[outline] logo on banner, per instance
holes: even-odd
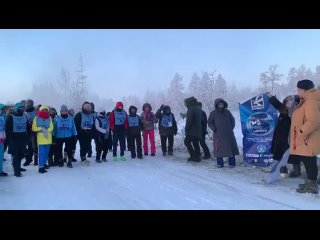
[[[258,153],[260,153],[260,154],[265,152],[266,150],[266,146],[264,145],[258,145],[257,148]]]
[[[260,95],[251,99],[251,109],[254,110],[259,110],[264,109],[264,100],[263,95]]]
[[[274,124],[274,119],[268,113],[264,112],[259,112],[253,114],[248,117],[247,125],[247,129],[252,135],[257,136],[264,136],[268,134],[273,130]]]

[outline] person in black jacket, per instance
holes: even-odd
[[[273,160],[280,161],[285,153],[290,147],[289,142],[289,138],[291,123],[291,117],[292,113],[297,105],[299,104],[300,100],[298,96],[291,95],[285,98],[282,103],[274,96],[273,96],[268,92],[265,94],[269,97],[269,101],[275,109],[277,109],[280,114],[276,125],[274,131],[271,148],[271,152],[273,155]],[[293,163],[294,171],[290,173],[290,177],[296,177],[301,175],[300,163]],[[280,173],[284,174],[288,174],[287,166],[280,167]],[[288,163],[292,163],[289,157]]]
[[[84,102],[82,106],[82,108],[81,112],[77,113],[74,119],[75,124],[78,135],[78,139],[80,144],[80,152],[81,162],[87,165],[90,165],[90,161],[86,159],[87,153],[89,152],[92,139],[94,137],[95,127],[95,119],[93,111],[92,113],[92,108],[90,103],[88,102]]]
[[[113,148],[113,145],[112,147],[113,143],[113,140],[112,131],[109,131],[109,137],[107,141],[108,149],[111,153]],[[106,115],[106,116],[109,120],[110,122],[110,116],[111,112],[107,112]]]
[[[205,112],[205,111],[202,110],[202,104],[201,102],[197,102],[198,106],[201,108],[202,112],[201,122],[202,128],[202,138],[200,140],[200,145],[203,149],[204,153],[204,155],[202,159],[206,160],[211,158],[211,155],[208,147],[205,140],[206,140],[206,135],[208,134],[207,127],[207,116]]]
[[[6,135],[10,140],[12,150],[13,160],[14,176],[18,177],[22,177],[21,171],[26,171],[26,169],[21,168],[21,160],[23,159],[26,149],[27,141],[30,134],[30,130],[28,121],[26,116],[24,112],[24,105],[21,101],[20,103],[15,104],[14,110],[14,114],[8,116],[6,124]]]
[[[128,146],[130,146],[131,156],[132,159],[136,158],[136,155],[139,159],[143,159],[142,152],[142,143],[141,139],[142,123],[140,119],[140,117],[137,113],[137,107],[133,106],[129,106],[128,126]]]
[[[163,156],[167,156],[167,152],[169,156],[173,156],[173,151],[174,137],[177,133],[177,124],[174,115],[171,111],[170,107],[166,105],[162,105],[158,111],[157,111],[155,116],[159,121],[159,132],[161,139],[161,144]],[[168,149],[167,146],[167,139],[168,141]]]

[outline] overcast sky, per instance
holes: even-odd
[[[80,54],[82,54],[86,67],[90,90],[102,97],[117,99],[124,95],[133,94],[143,95],[147,89],[154,90],[166,88],[176,72],[180,73],[183,77],[186,87],[194,71],[210,71],[218,66],[218,70],[229,83],[234,82],[238,87],[249,86],[257,86],[260,73],[266,70],[270,64],[280,64],[279,72],[286,75],[290,67],[303,64],[313,69],[320,61],[320,30],[0,30],[0,100],[4,102],[8,100],[18,100],[30,90],[33,82],[42,81],[55,81],[60,75],[61,67],[65,67],[74,76]]]

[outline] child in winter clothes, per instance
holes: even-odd
[[[163,156],[167,156],[167,152],[169,156],[173,156],[173,151],[174,137],[177,133],[177,124],[173,113],[171,113],[171,108],[168,106],[162,105],[158,111],[157,110],[156,116],[159,121],[159,132],[161,139],[161,144],[163,155]],[[168,141],[168,150],[167,147],[167,139]]]
[[[24,104],[20,102],[14,105],[14,115],[8,115],[6,126],[6,135],[10,140],[10,146],[13,159],[14,176],[18,177],[22,177],[21,171],[26,171],[26,169],[21,168],[21,161],[24,156],[28,138],[30,134],[30,130],[26,115],[24,113]]]
[[[33,122],[32,129],[33,132],[37,133],[37,137],[39,158],[39,173],[44,173],[48,172],[45,169],[45,164],[48,158],[49,154],[50,147],[52,143],[52,138],[53,124],[51,118],[50,119],[49,108],[46,106],[41,106]]]
[[[95,124],[96,132],[95,136],[96,152],[96,162],[98,163],[107,162],[106,158],[108,150],[108,143],[110,128],[109,118],[106,117],[106,111],[101,109],[95,120]]]
[[[3,111],[5,106],[2,104],[0,104],[0,176],[8,176],[8,174],[4,172],[3,171],[4,150],[4,142],[6,138],[5,130],[6,128],[6,116],[4,112]]]
[[[54,122],[54,126],[53,137],[54,135],[56,139],[57,149],[57,157],[59,161],[59,166],[62,167],[64,166],[65,156],[63,158],[62,154],[63,144],[65,144],[65,151],[67,155],[68,159],[67,166],[68,168],[72,168],[72,152],[74,141],[74,137],[77,136],[76,128],[74,122],[73,118],[68,114],[68,110],[67,106],[63,105],[62,105],[60,109],[60,111],[61,115],[56,117]]]
[[[86,156],[89,151],[91,143],[92,138],[94,135],[95,129],[94,131],[95,124],[94,119],[94,115],[92,112],[92,108],[90,103],[88,102],[84,102],[82,106],[82,111],[76,114],[74,120],[76,127],[77,132],[80,145],[80,155],[82,163],[89,165],[90,161],[86,159]]]
[[[116,102],[115,110],[112,111],[110,115],[110,127],[113,133],[113,159],[114,161],[118,160],[117,157],[117,150],[118,140],[120,143],[120,156],[119,160],[125,161],[127,159],[124,157],[125,145],[125,131],[127,131],[128,127],[128,118],[127,114],[123,108],[123,104],[122,102],[118,102],[117,104]]]
[[[27,152],[25,157],[26,159],[25,164],[24,162],[23,166],[29,166],[32,161],[32,157],[34,160],[34,165],[37,166],[38,164],[38,153],[37,138],[36,134],[31,131],[34,118],[36,117],[36,113],[37,111],[35,107],[34,106],[34,101],[31,99],[27,99],[29,100],[25,101],[25,113],[27,117],[29,125],[30,133],[31,133],[28,138],[27,148]]]
[[[76,160],[74,156],[75,156],[76,147],[78,139],[77,136],[73,136],[72,152],[72,156],[71,161],[73,162],[77,162],[77,158]],[[74,120],[75,113],[74,109],[69,109],[68,112],[70,116]]]
[[[136,156],[140,159],[142,159],[142,146],[141,137],[142,123],[138,114],[137,113],[137,107],[133,106],[130,106],[129,110],[128,123],[128,141],[130,148],[131,154],[131,158],[136,158]]]
[[[144,155],[147,156],[148,154],[148,136],[150,141],[151,147],[151,156],[155,156],[156,150],[155,145],[154,128],[154,124],[157,123],[157,120],[153,112],[152,113],[152,108],[150,104],[149,103],[145,103],[142,108],[143,112],[140,117],[143,126],[144,132],[143,131],[144,149]]]

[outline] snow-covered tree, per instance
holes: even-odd
[[[226,99],[227,97],[227,83],[224,78],[223,78],[221,74],[219,74],[216,79],[214,85],[214,91],[216,98],[222,98]]]
[[[168,90],[168,102],[170,106],[173,113],[177,114],[181,112],[185,107],[184,106],[184,86],[182,82],[182,76],[177,73],[176,73],[173,79],[170,84],[170,86]]]
[[[81,55],[79,59],[79,67],[77,71],[76,70],[77,76],[76,80],[72,82],[71,87],[70,94],[72,99],[71,103],[73,108],[74,107],[76,109],[81,109],[83,102],[87,100],[89,92],[88,93],[87,84],[87,77],[85,74],[85,70],[83,62],[82,55]]]

